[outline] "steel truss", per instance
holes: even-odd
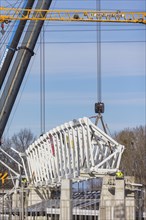
[[[60,184],[62,178],[70,178],[75,179],[87,175],[91,176],[100,175],[110,174],[116,172],[119,168],[122,154],[124,150],[124,146],[121,145],[114,140],[95,125],[91,121],[91,120],[85,117],[80,119],[71,121],[55,128],[46,133],[31,145],[30,145],[26,151],[27,158],[29,169],[30,175],[30,179],[37,185],[47,185]]]

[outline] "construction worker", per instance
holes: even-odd
[[[27,179],[26,178],[22,178],[22,180],[21,181],[24,187],[27,187]]]
[[[116,179],[123,179],[124,177],[124,173],[122,171],[118,170],[116,173]]]

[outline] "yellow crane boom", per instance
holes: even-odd
[[[112,11],[106,11],[86,10],[44,10],[32,9],[12,8],[0,7],[0,22],[3,22],[8,23],[13,20],[32,20],[59,21],[66,21],[97,22],[103,22],[134,23],[139,23],[146,24],[146,12],[132,12]]]

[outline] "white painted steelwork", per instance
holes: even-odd
[[[30,179],[32,179],[36,185],[51,185],[60,183],[62,178],[70,178],[75,179],[87,174],[92,175],[98,175],[116,172],[119,168],[120,163],[122,154],[124,150],[124,146],[123,146],[118,143],[96,126],[87,118],[80,118],[80,119],[71,121],[55,128],[46,133],[31,145],[30,145],[26,151],[29,168],[30,175]]]

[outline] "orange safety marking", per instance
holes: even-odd
[[[0,178],[2,182],[3,185],[5,181],[5,180],[8,176],[8,173],[6,171],[4,174],[0,173],[1,174],[3,175],[0,175]]]

